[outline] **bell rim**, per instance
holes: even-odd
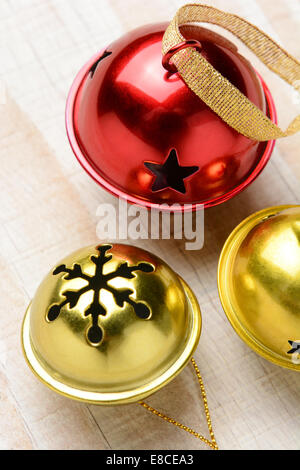
[[[230,233],[223,247],[219,258],[218,269],[218,278],[217,276],[219,297],[225,314],[232,327],[243,342],[247,345],[260,356],[272,363],[290,370],[294,370],[300,373],[300,364],[295,364],[284,359],[266,347],[247,331],[244,327],[238,316],[238,312],[233,307],[231,303],[231,290],[227,288],[230,275],[228,270],[246,234],[257,225],[257,223],[284,210],[292,208],[299,208],[300,206],[296,204],[283,205],[273,206],[256,212],[245,219]]]
[[[155,379],[138,388],[127,391],[108,393],[92,392],[72,387],[61,382],[45,370],[37,358],[34,352],[30,337],[30,315],[32,302],[28,305],[23,321],[21,331],[21,342],[23,354],[30,369],[39,380],[50,389],[67,398],[90,404],[108,406],[128,404],[137,402],[153,394],[162,388],[170,382],[183,370],[190,360],[199,342],[202,328],[202,319],[201,310],[197,299],[192,290],[182,278],[178,276],[189,304],[189,325],[188,340],[180,356],[172,365],[169,369]]]
[[[153,209],[165,211],[169,212],[171,210],[161,205],[127,193],[105,179],[93,166],[81,150],[75,129],[74,120],[74,111],[79,90],[86,79],[92,66],[102,55],[106,48],[102,48],[87,61],[77,74],[71,86],[67,99],[65,113],[65,122],[67,135],[70,145],[75,156],[79,163],[92,179],[104,189],[114,196],[125,200],[129,203],[145,207],[149,210]],[[257,165],[247,178],[231,190],[222,195],[202,203],[195,202],[180,204],[176,207],[172,209],[172,212],[193,212],[202,208],[207,208],[216,206],[229,200],[247,188],[261,173],[267,164],[273,152],[276,141],[272,140],[266,142],[265,148]],[[270,90],[260,74],[255,70],[259,80],[261,83],[266,101],[269,117],[273,123],[277,124],[278,121],[275,103]]]

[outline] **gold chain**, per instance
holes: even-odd
[[[194,358],[192,358],[191,361],[198,379],[199,384],[204,405],[206,419],[211,439],[211,441],[192,429],[180,423],[174,419],[169,417],[168,416],[153,408],[144,402],[139,402],[146,410],[172,424],[189,433],[195,437],[202,441],[214,450],[218,450],[218,446],[215,438],[212,426],[210,414],[208,406],[206,393],[203,381],[198,367]]]
[[[300,130],[300,115],[295,118],[286,131],[282,130],[274,123],[242,93],[223,76],[198,52],[190,46],[174,54],[172,58],[172,62],[189,88],[229,125],[240,133],[252,139],[260,141],[272,140],[294,134]],[[252,24],[236,15],[227,13],[210,6],[199,4],[190,4],[180,8],[164,34],[162,51],[164,55],[171,49],[185,40],[180,31],[180,25],[196,22],[204,22],[214,24],[223,27],[232,33],[248,46],[265,65],[300,92],[300,63],[277,44],[267,35]]]

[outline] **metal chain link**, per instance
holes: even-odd
[[[208,406],[207,397],[202,377],[200,371],[194,358],[192,358],[191,361],[197,377],[200,388],[203,401],[206,418],[207,423],[211,439],[211,441],[192,429],[180,423],[176,420],[170,417],[150,406],[142,401],[138,403],[146,409],[146,410],[170,423],[179,428],[187,432],[192,435],[206,444],[214,450],[219,450],[214,434],[210,414]]]

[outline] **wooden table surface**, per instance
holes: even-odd
[[[1,303],[0,322],[0,449],[206,449],[204,445],[196,439],[151,415],[137,405],[109,408],[88,406],[60,397],[39,383],[26,366],[20,347],[20,328],[25,309],[42,278],[57,261],[72,250],[96,241],[97,207],[102,201],[117,202],[95,184],[79,166],[67,142],[64,124],[64,112],[66,97],[73,78],[84,62],[98,50],[127,31],[143,24],[171,19],[177,8],[186,2],[177,0],[126,0],[0,0],[0,157],[0,191],[1,195],[0,228]],[[300,375],[268,363],[253,352],[238,338],[226,320],[217,293],[216,272],[219,253],[228,234],[242,219],[258,209],[277,204],[300,203],[300,135],[278,142],[271,161],[261,176],[244,193],[227,203],[205,212],[205,247],[198,252],[185,252],[183,241],[140,241],[136,243],[161,256],[186,279],[198,296],[203,316],[203,330],[196,356],[205,382],[216,436],[221,449],[300,449]],[[218,0],[206,1],[210,4],[237,13],[258,25],[300,60],[300,0]],[[147,401],[151,404],[207,435],[207,430],[198,389],[191,368],[187,367],[179,377]],[[275,98],[282,127],[300,111],[300,100],[291,89],[264,67],[240,44],[239,49],[249,57],[268,83]]]

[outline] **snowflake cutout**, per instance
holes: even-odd
[[[75,264],[71,269],[66,267],[64,264],[59,266],[53,271],[53,275],[57,275],[61,273],[65,273],[64,280],[82,279],[87,281],[87,285],[76,291],[69,290],[62,293],[65,298],[60,304],[52,305],[49,309],[47,315],[47,320],[51,322],[55,321],[61,313],[62,308],[68,305],[70,309],[74,308],[82,295],[89,291],[93,290],[93,300],[89,307],[84,312],[84,316],[91,316],[92,323],[87,332],[87,340],[93,346],[99,346],[103,339],[103,331],[98,324],[98,319],[100,315],[105,316],[107,312],[105,308],[100,301],[100,292],[102,289],[108,291],[113,295],[115,302],[119,307],[123,307],[125,302],[130,304],[139,318],[147,320],[151,317],[151,309],[143,302],[137,302],[130,297],[135,292],[130,289],[118,289],[109,285],[109,281],[119,277],[125,279],[131,279],[135,277],[135,272],[140,271],[146,273],[150,273],[154,271],[154,267],[145,261],[134,266],[129,266],[127,261],[121,264],[113,272],[106,274],[103,273],[103,266],[114,257],[106,254],[112,247],[111,245],[97,246],[98,256],[91,256],[91,260],[96,266],[94,275],[90,275],[83,272],[79,264]]]
[[[288,342],[292,348],[293,349],[289,350],[287,354],[292,354],[296,353],[300,354],[300,342],[296,341],[289,340]]]

